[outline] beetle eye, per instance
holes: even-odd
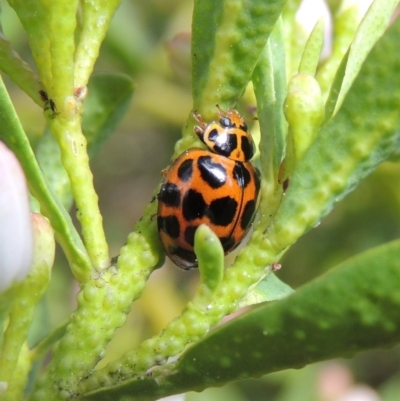
[[[230,118],[226,117],[222,117],[219,121],[219,122],[221,126],[226,128],[233,127],[233,124]]]
[[[247,124],[244,122],[243,123],[240,128],[244,131],[247,132],[248,128]]]

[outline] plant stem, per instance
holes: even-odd
[[[77,217],[81,224],[82,228],[82,233],[87,250],[93,266],[97,270],[101,270],[109,266],[109,254],[102,223],[102,217],[98,205],[98,198],[93,185],[93,176],[89,164],[89,158],[87,152],[87,142],[81,130],[81,119],[76,100],[72,97],[68,97],[65,102],[62,113],[49,121],[52,133],[56,138],[59,144],[61,151],[61,161],[68,174],[71,185],[71,191],[74,197],[77,208]]]

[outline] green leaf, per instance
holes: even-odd
[[[267,2],[263,0],[223,0],[219,1],[205,0],[195,0],[192,25],[192,89],[194,110],[200,111],[205,121],[210,121],[215,118],[217,103],[223,109],[232,108],[237,102],[249,82],[270,34],[284,7],[286,0],[272,0]],[[193,125],[197,122],[189,115],[189,120],[183,130],[183,138],[175,145],[175,156],[188,148],[194,146],[197,140],[193,135]]]
[[[285,52],[283,40],[282,24],[279,20],[270,36],[253,73],[252,79],[257,102],[257,109],[258,119],[260,123],[261,137],[260,147],[262,172],[267,181],[274,180],[278,175],[279,168],[283,158],[287,128],[287,124],[283,111],[283,107],[286,91]]]
[[[349,55],[349,50],[344,55],[338,67],[335,75],[331,84],[329,94],[327,99],[325,103],[325,116],[324,123],[330,120],[334,112],[340,92],[345,73],[346,73],[346,69]],[[322,80],[318,78],[319,82]]]
[[[132,302],[140,297],[150,274],[157,268],[161,266],[165,256],[163,252],[154,217],[157,209],[157,204],[153,201],[146,207],[143,218],[135,225],[135,231],[128,236],[127,242],[121,249],[118,259],[113,261],[112,266],[103,272],[100,277],[95,277],[84,284],[78,298],[78,305],[76,310],[70,318],[65,334],[58,343],[52,354],[52,358],[35,391],[32,400],[55,400],[61,392],[68,392],[73,399],[84,391],[78,387],[93,386],[98,387],[99,382],[87,380],[97,374],[101,382],[103,378],[119,380],[119,375],[113,376],[113,370],[125,356],[131,364],[137,350],[135,366],[139,369],[138,365],[145,365],[145,370],[166,358],[157,352],[168,353],[170,346],[164,347],[171,335],[170,332],[142,343],[141,349],[137,349],[127,354],[118,361],[114,361],[102,369],[94,370],[99,361],[99,356],[104,355],[106,347],[116,331],[126,320],[126,315],[130,310]],[[193,329],[197,321],[190,316],[188,324]],[[183,327],[178,323],[172,332],[177,333]],[[57,332],[49,338],[50,342],[56,338]],[[101,330],[88,330],[88,327],[101,328]],[[71,376],[71,365],[76,367]],[[175,344],[167,344],[180,348],[176,341]],[[179,344],[181,338],[176,336]],[[55,380],[59,386],[54,387]],[[99,286],[99,281],[105,285]]]
[[[283,282],[273,273],[269,273],[265,278],[258,283],[256,287],[249,292],[241,301],[238,305],[241,307],[258,304],[264,302],[268,302],[282,299],[292,294],[294,291],[290,286]]]
[[[36,361],[41,358],[45,356],[46,352],[48,352],[50,348],[64,336],[68,325],[68,320],[55,328],[34,346],[31,350],[31,360]]]
[[[242,376],[245,372],[252,376],[335,357],[346,357],[362,350],[377,347],[389,347],[400,340],[400,298],[398,290],[400,283],[400,241],[395,241],[383,246],[373,249],[345,262],[328,273],[300,289],[290,297],[278,303],[268,305],[254,311],[230,323],[211,335],[208,340],[191,348],[182,358],[178,366],[188,373],[193,365],[193,359],[199,362],[198,366],[210,379],[212,372],[204,365],[213,364],[221,377],[234,371],[237,366],[246,364],[247,368],[239,369]],[[213,355],[220,355],[221,351],[230,361],[229,367],[215,361]],[[201,364],[198,358],[205,346],[208,350],[207,357],[202,357],[206,364]],[[240,349],[246,349],[246,358],[237,355]]]
[[[201,303],[203,298],[207,299],[208,296],[216,290],[222,281],[224,270],[224,251],[220,240],[210,227],[205,224],[201,224],[196,230],[195,235],[194,249],[199,262],[200,281],[196,295],[196,303]]]
[[[285,0],[266,1],[262,0],[234,0],[212,1],[196,0],[194,6],[192,40],[192,54],[193,62],[192,71],[193,95],[195,109],[200,110],[206,119],[215,114],[215,104],[220,104],[224,109],[233,106],[249,81],[260,55],[273,28],[285,4]]]
[[[321,129],[320,133],[297,165],[281,205],[268,230],[256,226],[248,246],[241,251],[234,265],[225,271],[225,275],[208,309],[191,310],[190,322],[195,321],[203,330],[211,326],[225,314],[234,310],[243,290],[242,286],[265,272],[265,266],[279,259],[280,255],[303,234],[317,224],[321,218],[363,178],[391,153],[400,140],[396,132],[400,124],[400,75],[396,73],[400,68],[400,61],[396,52],[400,28],[400,20],[395,22],[370,53],[339,111],[331,121]],[[199,380],[204,384],[202,388],[215,383],[215,378],[204,375],[206,359],[203,364],[201,355],[205,355],[204,348],[195,359],[190,355],[186,360],[185,375],[171,375],[178,367],[174,364],[152,370],[152,377],[136,381],[132,379],[121,385],[108,389],[95,390],[89,395],[94,399],[100,395],[106,399],[115,399],[116,395],[140,394],[137,399],[153,399],[176,392],[182,392],[188,389],[200,389]],[[218,367],[225,363],[227,370],[239,371],[241,363],[232,362],[229,355],[218,362]],[[230,341],[241,341],[241,336],[231,335]],[[240,377],[247,377],[249,372],[242,368]],[[263,361],[264,352],[253,356]],[[278,333],[283,340],[287,332],[283,331]],[[157,349],[153,341],[147,348]],[[385,60],[385,68],[382,72],[382,60]],[[316,295],[314,302],[323,298]],[[297,294],[280,302],[286,302]],[[196,349],[197,344],[188,350]],[[191,340],[196,338],[191,334]]]
[[[396,7],[399,3],[399,0],[375,0],[367,12],[358,28],[353,41],[350,47],[346,69],[340,91],[336,102],[335,113],[339,109],[346,95],[358,74],[364,61],[374,45],[386,30],[390,20]],[[328,99],[328,103],[332,100]]]
[[[192,390],[200,391],[208,387],[222,385],[230,381],[253,377],[280,370],[297,367],[323,360],[338,357],[348,357],[360,351],[377,347],[390,347],[399,342],[400,334],[400,240],[373,249],[348,260],[281,301],[264,305],[227,323],[184,352],[179,361],[154,370],[150,376],[112,388],[99,390],[86,395],[83,399],[112,400],[124,395],[126,400],[154,400],[160,397]],[[130,397],[126,394],[137,394]]]
[[[400,297],[398,289],[400,285],[400,241],[396,241],[374,249],[345,262],[321,277],[301,288],[293,295],[279,302],[265,305],[230,322],[214,332],[206,339],[187,350],[175,367],[176,373],[162,379],[158,377],[154,378],[161,387],[167,384],[179,386],[178,393],[195,385],[197,390],[246,377],[257,377],[267,373],[284,369],[303,366],[314,362],[337,357],[348,357],[360,351],[377,347],[389,347],[395,345],[400,340]]]
[[[46,179],[54,194],[62,204],[65,209],[69,210],[73,202],[73,198],[70,189],[70,182],[67,174],[61,162],[61,154],[59,146],[56,140],[47,127],[44,133],[38,142],[35,153],[41,169]]]
[[[88,152],[91,159],[95,157],[98,152],[115,130],[125,113],[131,99],[134,90],[132,80],[127,76],[120,74],[116,74],[102,73],[93,75],[88,86],[88,97],[85,99],[82,126],[84,134],[88,142]],[[36,148],[36,155],[42,170],[48,182],[55,194],[67,210],[72,206],[73,198],[70,189],[70,182],[67,174],[61,162],[61,154],[59,146],[54,136],[53,137],[47,128]]]
[[[321,218],[331,211],[335,204],[356,187],[356,185],[392,153],[399,146],[400,136],[398,129],[400,125],[400,74],[400,61],[396,53],[398,38],[400,34],[400,20],[397,20],[370,53],[358,76],[354,82],[340,110],[320,131],[317,137],[298,164],[292,176],[280,208],[268,229],[264,234],[265,246],[269,247],[279,254],[308,230],[319,224]],[[267,265],[272,260],[266,260]],[[384,68],[381,67],[384,59]]]
[[[319,61],[323,44],[324,36],[324,22],[321,17],[316,24],[308,39],[303,53],[299,67],[299,73],[304,73],[313,76],[315,75]]]
[[[43,102],[40,96],[39,91],[43,89],[40,83],[37,75],[26,62],[22,60],[18,53],[12,48],[10,41],[6,38],[2,32],[0,32],[0,70],[7,74],[13,82],[14,82],[34,100],[38,105],[42,106]]]
[[[50,282],[51,270],[53,265],[55,252],[55,246],[54,233],[48,220],[39,214],[32,214],[33,234],[35,239],[34,244],[34,256],[31,269],[27,277],[18,286],[16,299],[9,311],[9,319],[7,327],[4,333],[4,340],[0,354],[0,381],[7,382],[9,387],[15,387],[15,381],[19,382],[21,379],[14,374],[21,361],[19,360],[21,351],[25,342],[28,331],[33,319],[35,308],[45,293]],[[22,392],[24,386],[19,390]],[[27,359],[26,363],[30,364]]]
[[[83,244],[74,226],[70,217],[53,192],[44,177],[16,113],[3,82],[0,77],[0,137],[17,156],[22,166],[28,182],[29,188],[34,197],[40,202],[41,211],[50,221],[52,226],[56,233],[56,237],[63,249],[72,267],[75,274],[82,280],[86,279],[90,270],[90,262]]]
[[[128,76],[120,74],[100,73],[92,75],[88,85],[88,95],[85,100],[82,124],[82,130],[88,142],[88,152],[90,157],[93,158],[113,132],[125,114],[134,91],[134,86],[133,82]]]
[[[121,0],[111,0],[100,2],[93,0],[83,0],[80,5],[81,9],[82,26],[79,34],[79,38],[75,54],[74,75],[74,83],[76,88],[82,88],[86,86],[93,69],[95,63],[98,57],[101,44],[106,34],[112,17]]]
[[[36,63],[41,81],[45,88],[49,97],[53,100],[61,111],[64,107],[65,98],[74,92],[73,87],[74,83],[73,68],[75,45],[74,33],[77,21],[76,14],[78,6],[78,0],[73,0],[66,3],[60,0],[56,0],[46,3],[36,0],[9,0],[9,4],[16,12],[27,34],[31,51]]]
[[[149,341],[144,343],[147,353],[143,353],[141,358],[134,354],[125,357],[124,364],[115,363],[107,373],[100,376],[96,371],[87,381],[85,399],[123,399],[150,400],[190,389],[200,390],[211,385],[218,385],[233,378],[242,378],[290,366],[294,367],[310,362],[309,355],[316,360],[336,354],[347,353],[352,345],[357,352],[358,343],[341,343],[341,335],[352,337],[354,326],[361,341],[360,346],[369,347],[371,338],[382,343],[399,340],[399,329],[390,324],[399,319],[399,248],[396,242],[395,250],[376,254],[369,254],[361,261],[362,267],[352,262],[339,270],[338,276],[326,276],[297,293],[279,302],[264,306],[228,325],[215,332],[206,340],[187,349],[180,361],[148,370],[152,362],[148,354],[174,347],[187,333],[182,325],[174,325],[181,335],[174,337],[175,330],[164,331],[159,337],[164,341]],[[250,245],[241,251],[234,265],[225,271],[224,279],[210,302],[210,309],[191,309],[188,322],[202,328],[189,338],[195,342],[197,333],[202,334],[225,314],[234,310],[243,292],[243,284],[254,284],[258,275],[264,274],[266,265],[271,263],[306,231],[318,223],[320,218],[393,150],[399,141],[396,130],[400,124],[400,76],[396,73],[400,68],[396,50],[400,27],[397,21],[378,43],[368,57],[336,117],[323,128],[296,168],[281,206],[269,230],[261,229],[256,225]],[[114,387],[98,389],[99,383],[116,384],[128,376],[136,368],[139,376]],[[251,316],[247,328],[236,332],[230,326],[247,324],[247,316]],[[374,288],[383,288],[388,277],[392,280],[382,291],[374,292]],[[325,350],[322,346],[326,336],[331,343]],[[382,277],[382,261],[389,269]],[[249,365],[243,363],[244,357],[257,364]],[[270,344],[270,353],[266,352],[266,343]],[[375,311],[382,306],[384,314]],[[269,364],[266,369],[266,359],[271,356]],[[292,330],[293,322],[299,330]],[[221,91],[226,81],[221,80]],[[256,329],[251,331],[250,321]],[[382,301],[381,305],[376,303],[377,298]]]
[[[271,219],[280,205],[282,193],[282,186],[279,180],[279,172],[284,155],[287,132],[287,123],[283,111],[283,106],[286,94],[286,78],[285,51],[282,22],[279,20],[271,34],[254,71],[252,77],[257,104],[257,113],[260,126],[261,138],[259,146],[260,150],[260,159],[262,179],[260,210],[265,211],[261,216],[261,226],[267,227]]]
[[[298,72],[298,67],[304,48],[308,36],[303,26],[297,21],[296,17],[297,11],[302,1],[300,0],[288,0],[286,3],[282,13],[282,17],[284,36],[284,44],[286,56],[286,64],[284,71],[287,75],[289,77]]]
[[[358,7],[352,2],[341,3],[343,4],[333,16],[333,34],[332,51],[328,58],[321,65],[318,70],[316,77],[320,84],[324,99],[328,95],[333,80],[337,71],[337,70],[349,48],[354,37],[362,16]]]

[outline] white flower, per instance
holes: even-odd
[[[28,191],[25,177],[21,167],[15,155],[0,141],[0,293],[4,292],[14,281],[22,281],[29,272],[32,263],[33,255],[33,233],[29,205]]]

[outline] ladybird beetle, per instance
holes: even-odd
[[[260,172],[248,161],[253,157],[255,150],[254,143],[243,119],[236,110],[229,110],[225,112],[218,108],[218,122],[205,123],[200,114],[194,111],[193,116],[198,123],[194,128],[195,132],[208,149],[192,148],[179,155],[166,173],[158,197],[158,230],[164,249],[171,260],[179,267],[186,270],[197,267],[198,263],[194,250],[194,234],[199,225],[205,223],[212,229],[221,241],[225,254],[236,248],[249,230],[257,208],[260,185]]]

